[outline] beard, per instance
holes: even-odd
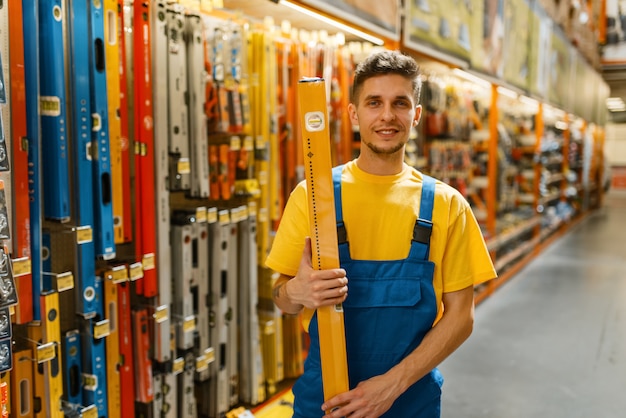
[[[407,142],[399,142],[394,144],[390,147],[381,147],[371,142],[362,139],[363,143],[374,153],[378,155],[392,155],[402,150],[405,146]]]

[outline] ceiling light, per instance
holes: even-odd
[[[498,93],[502,95],[506,96],[513,99],[517,99],[518,98],[518,94],[512,90],[501,86],[498,86],[497,89]]]
[[[520,101],[521,102],[527,105],[527,106],[535,108],[538,107],[539,103],[538,101],[534,99],[527,96],[522,95],[518,97]]]
[[[621,97],[617,97],[606,98],[606,106],[609,111],[614,112],[622,111],[626,110],[626,105]]]
[[[486,88],[490,88],[492,84],[488,81],[468,72],[455,67],[452,71],[455,75],[466,80],[477,84],[482,86]]]
[[[384,45],[384,40],[366,33],[335,20],[293,3],[287,0],[279,0],[278,3],[325,23],[333,26],[338,29],[352,34],[379,46]]]

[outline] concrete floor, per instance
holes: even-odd
[[[605,199],[605,206],[590,215],[542,253],[477,307],[474,331],[470,339],[440,367],[445,379],[443,390],[442,418],[626,418],[626,190],[612,190]]]

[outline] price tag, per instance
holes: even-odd
[[[60,115],[61,113],[60,98],[55,96],[40,96],[40,114],[43,116],[49,116],[56,117]]]
[[[135,154],[141,156],[146,156],[147,152],[147,148],[146,144],[139,142],[135,142]]]
[[[128,269],[124,266],[116,266],[111,270],[107,271],[106,275],[107,279],[112,280],[112,282],[116,284],[119,283],[124,282],[129,280]]]
[[[239,221],[243,221],[247,220],[248,216],[248,207],[246,206],[241,206],[240,209]]]
[[[209,364],[215,361],[215,352],[213,348],[211,347],[209,348],[207,348],[204,353],[204,357],[206,358],[207,364]]]
[[[201,356],[196,358],[196,362],[195,366],[196,368],[196,372],[200,373],[208,368],[208,363],[205,354]]]
[[[91,405],[87,407],[82,409],[81,409],[80,413],[82,418],[98,418],[98,410],[96,406],[95,405]]]
[[[89,390],[93,391],[97,390],[98,380],[96,375],[83,373],[82,375],[83,381],[83,388]]]
[[[213,207],[207,210],[207,219],[208,223],[214,223],[218,221],[218,217],[217,208]]]
[[[39,364],[52,360],[56,357],[56,342],[51,342],[45,344],[39,345],[36,350],[36,357]]]
[[[105,319],[103,320],[98,322],[94,324],[93,335],[95,339],[101,339],[109,335],[110,333],[110,324],[109,319]]]
[[[93,241],[93,231],[91,227],[92,226],[83,226],[81,227],[77,227],[76,230],[76,240],[77,244],[81,244],[88,243]]]
[[[191,171],[190,164],[190,160],[187,158],[182,158],[178,161],[177,165],[177,169],[179,174],[189,174]]]
[[[196,327],[196,320],[195,316],[192,315],[185,318],[183,324],[183,332],[185,333],[195,331]]]
[[[230,216],[228,211],[220,211],[219,216],[219,220],[220,224],[229,224],[230,222]]]
[[[249,135],[245,137],[243,143],[243,149],[247,151],[254,151],[254,141],[252,137],[252,136]]]
[[[24,257],[12,260],[13,274],[14,277],[18,277],[24,275],[31,274],[31,261],[28,257]]]
[[[234,224],[240,221],[241,219],[241,212],[240,208],[232,208],[230,212],[230,219],[233,224]]]
[[[207,211],[206,207],[198,207],[196,210],[196,222],[198,223],[202,223],[207,222]]]
[[[237,151],[241,149],[241,138],[237,136],[231,136],[230,139],[230,147],[231,151]]]
[[[184,367],[185,363],[183,358],[178,358],[174,360],[173,361],[172,370],[172,374],[175,375],[182,373],[184,371]]]
[[[150,254],[145,254],[142,259],[142,263],[143,269],[144,271],[149,270],[151,270],[155,268],[155,255],[152,253],[148,253]]]
[[[271,335],[275,333],[275,330],[274,321],[268,321],[267,323],[266,321],[263,331],[265,335]]]
[[[156,323],[161,323],[167,320],[168,318],[168,309],[167,305],[164,305],[157,307],[154,312],[153,317]]]
[[[60,293],[64,291],[69,290],[74,288],[74,277],[72,272],[64,272],[56,276],[56,283],[57,291]]]
[[[257,136],[255,143],[255,147],[257,150],[261,150],[266,148],[267,147],[267,143],[268,141],[262,136]]]
[[[137,262],[130,265],[129,267],[130,281],[135,281],[143,277],[143,266],[141,262]]]

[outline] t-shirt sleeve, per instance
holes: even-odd
[[[292,192],[288,200],[283,213],[269,253],[265,261],[265,265],[269,268],[277,272],[290,276],[295,276],[299,266],[304,246],[304,240],[310,233],[308,229],[308,206],[305,183],[301,182]]]
[[[458,215],[453,221],[448,231],[448,238],[442,263],[443,285],[443,293],[452,292],[460,290],[472,285],[476,285],[497,277],[496,272],[479,226],[469,205],[464,200]]]

